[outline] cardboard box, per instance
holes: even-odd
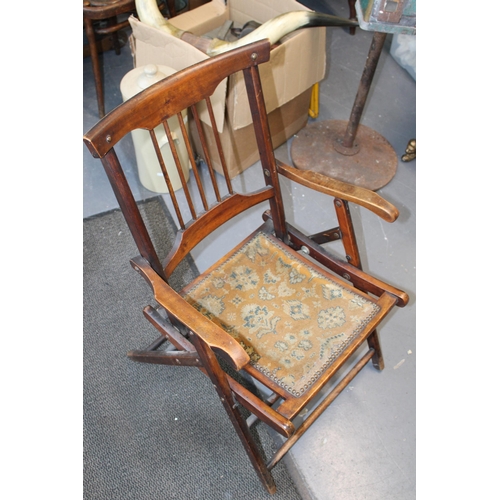
[[[326,35],[325,28],[309,28],[298,30],[282,39],[279,45],[272,50],[270,61],[260,66],[262,84],[275,149],[307,124],[311,87],[324,78],[326,62],[325,39]],[[212,99],[217,128],[220,133],[227,164],[231,177],[236,176],[258,160],[258,153],[253,134],[253,126],[242,74],[236,74],[220,84]],[[308,9],[294,0],[277,0],[270,2],[260,0],[228,0],[226,6],[223,0],[213,0],[208,3],[171,19],[171,23],[180,29],[202,36],[221,27],[227,19],[241,26],[251,20],[263,23],[285,12]],[[131,16],[130,21],[133,32],[132,41],[135,65],[160,64],[180,70],[209,57],[187,43],[160,30],[146,25]],[[211,129],[208,114],[201,112],[201,119],[207,129]],[[197,140],[192,138],[198,154],[203,155]],[[216,170],[222,174],[221,165],[214,163]],[[208,133],[206,138],[211,139],[214,134]]]

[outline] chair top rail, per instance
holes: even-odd
[[[113,146],[123,138],[126,134],[135,129],[152,129],[165,119],[170,117],[213,94],[216,88],[222,80],[231,74],[249,67],[268,61],[270,57],[270,44],[268,40],[263,40],[203,61],[178,72],[171,76],[166,78],[146,89],[120,105],[109,113],[84,136],[84,140],[92,155],[97,158],[103,158]],[[140,108],[140,113],[134,112],[136,108]]]

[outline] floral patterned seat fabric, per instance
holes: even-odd
[[[335,359],[363,330],[365,326],[378,312],[380,307],[367,296],[328,276],[295,255],[277,239],[263,233],[258,233],[238,251],[191,285],[185,292],[184,299],[240,342],[250,356],[253,366],[296,397],[302,395]]]

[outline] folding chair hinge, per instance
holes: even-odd
[[[340,240],[344,237],[339,227],[337,227],[329,230],[320,232],[309,236],[309,239],[320,245],[330,242]]]

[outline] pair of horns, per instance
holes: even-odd
[[[179,29],[172,25],[168,20],[164,18],[159,9],[156,0],[135,0],[136,8],[140,21],[150,26],[157,28],[194,46],[209,56],[214,56],[262,39],[269,39],[271,44],[276,43],[286,35],[300,28],[325,26],[346,27],[358,27],[358,22],[331,15],[307,11],[293,11],[282,14],[268,21],[247,35],[234,42],[229,42],[214,38],[210,40]]]

